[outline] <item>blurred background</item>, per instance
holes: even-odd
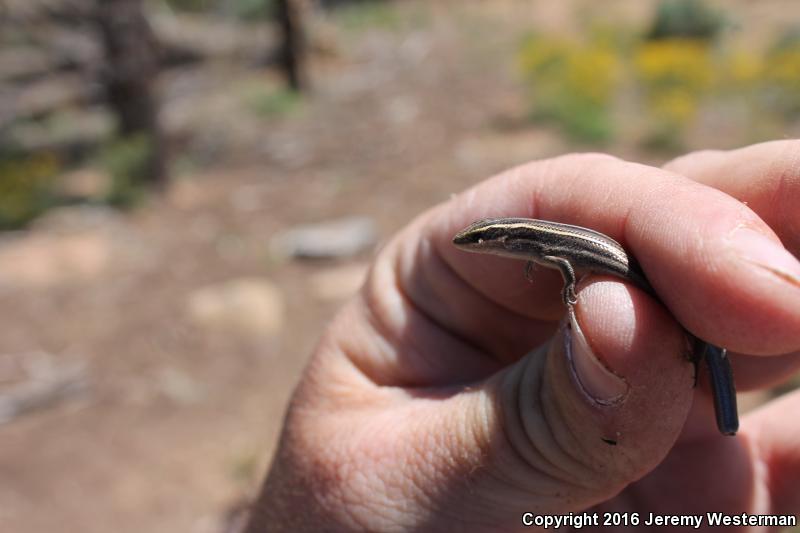
[[[233,532],[273,453],[288,396],[327,318],[358,287],[374,248],[422,210],[482,179],[515,164],[577,150],[598,150],[656,165],[688,149],[732,147],[800,134],[800,17],[793,1],[545,1],[79,0],[0,0],[0,379],[0,528],[4,531]],[[749,406],[767,395],[742,399]]]

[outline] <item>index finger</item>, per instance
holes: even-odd
[[[461,194],[428,216],[423,230],[446,263],[472,287],[495,302],[518,313],[539,318],[551,317],[559,310],[558,295],[561,283],[556,273],[537,273],[530,287],[520,283],[520,262],[490,256],[464,257],[464,253],[451,247],[452,235],[478,218],[510,216],[536,218],[589,227],[615,238],[636,257],[662,301],[689,331],[709,342],[745,353],[784,353],[800,348],[800,263],[786,251],[768,225],[742,203],[724,193],[668,171],[597,154],[581,154],[527,164],[486,181]]]

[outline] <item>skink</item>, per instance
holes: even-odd
[[[577,282],[576,271],[603,273],[615,276],[629,281],[656,298],[656,294],[640,268],[619,243],[602,233],[583,227],[547,221],[523,218],[497,218],[479,220],[461,231],[454,237],[453,242],[458,248],[472,252],[485,253],[526,260],[526,276],[530,277],[530,273],[534,263],[559,270],[564,280],[562,295],[564,303],[570,308],[577,303],[575,288]],[[735,435],[738,429],[738,417],[735,388],[731,366],[725,349],[703,342],[689,334],[694,345],[695,360],[702,358],[706,361],[711,381],[718,429],[723,435]]]

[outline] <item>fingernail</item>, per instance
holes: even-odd
[[[782,280],[800,288],[800,262],[782,246],[764,235],[746,227],[738,227],[730,234],[730,243],[735,253],[746,261],[756,265],[766,270]]]
[[[612,405],[621,402],[627,394],[629,387],[625,380],[610,371],[593,353],[577,321],[574,313],[571,309],[568,314],[571,327],[567,331],[565,338],[567,355],[570,361],[573,372],[583,391],[595,402],[605,405]]]

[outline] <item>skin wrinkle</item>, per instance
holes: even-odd
[[[486,467],[487,461],[491,461],[491,447],[490,440],[478,435],[473,431],[473,441],[478,447],[480,451],[478,456],[481,460],[473,466],[467,474],[458,472],[469,492],[471,486],[482,486],[486,481],[472,483],[473,479],[478,476],[485,480],[490,478],[500,486],[510,486],[520,492],[530,492],[530,486],[512,483],[512,479],[494,472]],[[485,510],[483,514],[486,527],[495,524],[504,517],[493,517],[494,504],[488,498],[482,502]],[[463,522],[461,509],[456,515],[450,515],[449,519],[460,523]],[[473,527],[478,523],[472,520],[469,524]],[[449,449],[460,449],[459,446],[450,446]],[[458,457],[454,455],[454,462],[458,462]],[[459,435],[465,432],[453,432]],[[469,430],[470,424],[466,424]],[[470,425],[475,429],[475,425]]]
[[[502,395],[499,406],[497,410],[501,415],[497,417],[499,422],[501,432],[504,436],[509,448],[522,464],[530,467],[533,471],[538,473],[539,471],[533,463],[521,450],[517,442],[518,439],[511,435],[509,429],[512,425],[519,429],[523,428],[522,419],[522,413],[517,409],[503,407],[508,404],[503,400],[508,399],[514,404],[513,400],[519,396],[520,379],[503,379],[500,388],[500,395]],[[516,415],[516,424],[509,424],[509,420],[512,415]],[[518,371],[508,373],[509,378],[514,377]],[[511,382],[511,389],[507,390],[509,381]],[[524,435],[524,430],[519,433]]]
[[[497,360],[491,356],[491,350],[476,339],[469,337],[463,332],[459,332],[448,325],[436,319],[431,310],[425,309],[421,302],[418,306],[416,300],[410,296],[410,292],[405,290],[401,276],[395,276],[395,284],[400,294],[425,316],[431,322],[447,333],[452,337],[474,349],[479,355],[492,361]],[[424,237],[418,241],[417,247],[413,253],[417,257],[426,255],[438,264],[443,265],[454,278],[465,286],[470,287],[467,283],[442,256],[439,250],[430,240],[426,233]],[[402,261],[401,254],[396,254],[395,272],[399,272],[402,267]],[[472,291],[498,307],[501,307],[487,298],[480,291]],[[422,260],[423,265],[428,263]]]
[[[527,438],[532,447],[537,451],[537,455],[541,457],[551,474],[555,474],[555,479],[570,486],[584,488],[575,482],[573,472],[564,468],[564,450],[560,450],[558,445],[551,445],[557,442],[546,414],[547,399],[544,395],[545,391],[544,369],[542,365],[539,372],[527,370],[523,373],[523,381],[528,381],[524,377],[532,372],[536,377],[536,388],[535,393],[541,409],[525,409],[525,401],[531,399],[522,388],[518,389],[517,404],[520,414],[527,412],[538,416],[521,418],[523,433]],[[551,453],[545,451],[552,448],[563,453],[554,458]],[[535,424],[532,428],[525,420]],[[533,365],[526,365],[531,369]],[[543,432],[534,430],[545,430]],[[539,421],[544,423],[535,423]]]
[[[481,402],[479,408],[473,412],[473,418],[476,422],[467,425],[466,429],[471,432],[472,442],[481,449],[480,454],[482,458],[486,459],[491,456],[491,444],[492,426],[491,421],[494,419],[490,416],[490,412],[486,407],[485,403]],[[482,396],[481,400],[492,400],[492,396],[488,395],[485,391],[481,390],[471,391],[470,389],[469,393],[478,394]],[[491,408],[497,408],[497,402],[491,402]]]
[[[534,405],[531,409],[525,409],[525,404],[530,398],[520,386],[517,390],[517,409],[520,414],[520,420],[523,434],[536,452],[537,456],[541,458],[550,475],[560,482],[569,482],[562,476],[552,474],[564,472],[559,466],[545,451],[549,427],[544,417],[545,398],[543,397],[544,369],[540,366],[540,372],[533,373],[537,376],[535,391],[535,397],[541,409],[536,409]],[[530,361],[523,372],[520,384],[529,382],[526,378],[532,365]],[[535,416],[523,417],[526,412]],[[534,429],[544,429],[544,432],[534,431]],[[542,420],[546,423],[542,424],[536,423]],[[535,428],[531,428],[531,422],[535,424]],[[541,355],[546,357],[546,352]]]
[[[616,234],[621,236],[621,240],[620,244],[627,250],[630,245],[630,235],[631,229],[630,224],[630,220],[634,207],[629,205],[621,216],[620,219],[620,223]],[[636,260],[637,264],[638,260]]]
[[[587,470],[593,472],[594,468],[592,464],[581,460],[581,456],[591,457],[591,451],[585,445],[585,439],[580,439],[576,433],[577,428],[570,424],[562,424],[567,430],[566,438],[571,438],[571,442],[560,442],[562,447],[571,458],[582,467]],[[554,402],[554,407],[558,412],[557,420],[567,420],[561,402]],[[575,380],[575,376],[570,372],[571,379]],[[582,453],[572,452],[579,448]],[[591,489],[590,484],[583,488]],[[566,341],[569,342],[568,337]],[[545,410],[545,417],[547,415]]]
[[[640,227],[639,235],[650,233],[649,229],[656,223],[650,221],[649,215],[654,205],[657,210],[663,203],[663,198],[670,194],[674,194],[675,184],[663,179],[655,180],[650,179],[650,187],[640,206],[635,212],[635,223],[626,227],[633,228]],[[631,242],[635,242],[641,239],[637,238]],[[673,240],[670,244],[674,245],[676,244]],[[627,224],[631,224],[628,220]],[[627,231],[632,231],[632,228]]]
[[[537,327],[543,327],[550,324],[552,321],[547,319],[543,319],[535,316],[529,316],[521,313],[513,308],[503,305],[500,301],[493,298],[491,294],[479,289],[476,287],[472,287],[472,290],[476,293],[480,295],[494,306],[501,308],[503,311],[522,319],[537,323]],[[459,278],[463,283],[468,283],[463,276],[461,276],[453,266],[443,259],[444,262],[448,264],[448,266]]]
[[[527,495],[535,495],[541,497],[552,497],[552,493],[548,492],[533,492],[531,485],[527,483],[518,482],[517,477],[506,474],[498,469],[497,471],[491,470],[486,470],[486,476],[500,487],[505,488],[511,488],[516,492],[523,493]],[[524,467],[530,469],[530,474],[521,474],[519,470],[515,470],[515,474],[519,474],[518,478],[527,479],[528,477],[535,478],[543,478],[543,473],[525,461],[521,457],[509,443],[509,449],[512,449],[514,455]],[[558,481],[553,478],[547,477],[552,481]]]
[[[529,457],[522,449],[526,450],[543,461],[546,460],[538,454],[537,448],[530,446],[525,446],[519,439],[524,439],[526,443],[530,442],[522,420],[522,413],[519,408],[519,400],[521,384],[520,379],[510,379],[514,386],[510,391],[504,386],[505,394],[501,391],[505,399],[501,401],[499,421],[501,431],[508,448],[521,464],[531,470],[531,477],[547,480],[551,484],[545,485],[544,489],[549,489],[551,485],[559,485],[563,480],[541,469],[537,464],[535,457]],[[531,492],[531,485],[518,485],[511,482],[516,480],[517,476],[510,474],[503,474],[506,476],[500,480],[507,485],[515,486],[526,492]],[[512,433],[511,426],[517,428],[517,437]],[[540,496],[552,496],[548,493],[539,493]],[[512,474],[518,474],[516,467]],[[505,379],[502,383],[507,384],[509,380]],[[522,372],[521,368],[516,372]],[[511,420],[512,415],[516,418]]]
[[[523,167],[519,167],[514,176],[514,181],[522,194],[528,195],[526,204],[529,211],[523,215],[532,218],[537,218],[536,214],[541,201],[542,195],[541,187],[543,180],[532,179],[523,173]],[[548,163],[545,167],[544,175],[549,175],[552,170],[552,163]],[[532,187],[530,182],[533,182]]]
[[[620,219],[615,228],[611,231],[607,228],[603,228],[603,232],[615,236],[623,236],[620,242],[625,248],[627,243],[625,239],[625,227],[629,216],[634,206],[626,202],[618,202],[619,195],[614,193],[612,188],[601,189],[605,197],[596,201],[596,205],[606,207],[613,205],[618,212],[624,206],[624,211]],[[650,169],[643,168],[641,173],[635,176],[627,177],[623,183],[626,187],[641,181],[643,177],[652,172]],[[606,161],[619,162],[619,159],[612,157]],[[585,176],[590,175],[591,168],[581,175]]]
[[[444,266],[451,275],[461,284],[469,288],[485,302],[484,304],[493,308],[497,308],[510,315],[512,320],[530,322],[534,322],[537,329],[549,326],[550,321],[540,319],[527,316],[520,313],[515,310],[499,304],[482,291],[474,290],[467,282],[440,253],[438,249],[433,248],[433,257],[436,262]],[[491,356],[492,348],[487,346],[483,346],[478,342],[471,343],[487,352],[486,356],[495,361],[501,361],[501,359]]]
[[[416,301],[407,293],[399,279],[395,278],[396,283],[395,287],[403,301],[412,311],[431,324],[445,332],[456,342],[465,346],[470,349],[473,355],[483,358],[487,358],[487,353],[479,346],[477,346],[467,338],[460,335],[435,319],[426,309],[418,305]],[[420,359],[426,362],[427,359]],[[414,352],[420,352],[415,349]]]
[[[570,353],[571,347],[567,344],[572,342],[571,339],[574,334],[571,330],[571,326],[565,325],[565,332],[563,336],[565,363],[568,365],[567,374],[574,385],[579,386],[574,390],[578,391],[581,387],[574,372],[574,363]],[[573,442],[571,446],[561,446],[569,454],[572,447],[582,443],[575,433],[573,427],[569,424],[564,424],[567,428],[571,437],[573,438]],[[585,463],[577,458],[577,454],[571,454],[576,462],[588,470],[592,470],[591,465]],[[559,413],[559,415],[563,415],[564,411],[561,402],[554,402],[555,408]],[[560,416],[556,419],[567,420],[565,416]],[[547,410],[543,409],[545,417],[547,417]],[[582,445],[581,447],[585,452],[586,450]],[[577,317],[574,319],[577,321]]]
[[[636,206],[629,204],[620,218],[621,223],[617,230],[617,234],[622,236],[622,245],[627,251],[631,245],[631,233],[637,224],[631,225],[630,219],[635,216],[638,221],[638,219],[647,220],[647,216],[639,216],[642,205],[648,206],[652,204],[658,205],[659,199],[664,197],[659,195],[653,190],[648,190],[648,193],[640,204]],[[654,173],[649,169],[642,169],[642,171],[635,179],[631,179],[632,184],[645,178],[652,182],[648,175]],[[644,209],[646,215],[648,209]],[[666,185],[661,185],[666,189]],[[636,254],[632,254],[635,259]]]
[[[797,176],[797,170],[798,156],[789,154],[788,159],[792,162],[786,166],[780,159],[772,163],[769,174],[777,176],[777,178],[771,199],[770,205],[781,207],[785,204],[781,200],[785,190],[788,195],[791,191],[789,184],[790,179]],[[784,217],[782,208],[776,218],[780,220],[787,220],[792,217]]]
[[[589,181],[594,181],[590,179],[595,174],[597,166],[612,163],[620,163],[620,159],[606,154],[589,152],[589,153],[577,154],[576,158],[583,164],[579,165],[573,163],[570,155],[563,156],[559,159],[563,165],[574,169],[569,178],[571,184],[576,185],[584,180]],[[575,206],[580,205],[580,201],[572,201],[580,196],[576,190],[572,197],[568,198],[566,204]],[[606,195],[610,194],[610,187],[601,189]]]
[[[489,466],[492,457],[491,452],[492,448],[491,439],[492,434],[491,429],[490,418],[482,403],[480,408],[475,410],[472,419],[477,421],[465,424],[464,433],[469,435],[473,444],[479,449],[480,463],[474,464],[467,477],[468,482],[478,476],[485,477],[491,474]],[[492,407],[496,406],[496,402],[492,402]]]
[[[358,389],[365,384],[375,386],[375,382],[355,363],[356,358],[350,354],[352,348],[339,341],[334,341],[330,348],[331,352],[336,359],[346,366],[342,371],[337,373],[334,378],[329,372],[326,377],[314,376],[317,372],[312,369],[308,371],[309,381],[301,383],[299,387],[307,387],[325,389],[329,395],[334,397],[336,402],[335,407],[345,406],[350,407],[354,406],[361,407],[367,405],[363,398],[364,394]],[[293,394],[289,410],[309,414],[306,416],[313,416],[332,407],[330,398],[326,398],[322,401],[297,403]],[[369,405],[374,405],[374,400]],[[351,381],[355,377],[356,381]]]
[[[471,335],[466,331],[458,332],[450,325],[437,320],[436,322],[443,330],[467,343],[477,350],[483,356],[493,361],[499,361],[496,357],[492,356],[493,350],[477,337]],[[430,250],[429,255],[431,261],[444,267],[446,273],[451,275],[459,284],[468,289],[472,288],[466,282],[444,259],[434,246],[427,248]],[[472,291],[484,300],[486,305],[490,305],[493,307],[500,307],[487,298],[479,291]],[[432,312],[428,312],[429,316],[434,316]],[[432,287],[436,284],[429,283]]]
[[[344,358],[349,361],[358,374],[362,375],[372,384],[376,386],[383,387],[388,386],[381,377],[382,372],[374,370],[375,364],[369,364],[363,357],[357,357],[354,353],[360,351],[353,347],[346,346],[342,339],[335,341],[339,350]],[[389,346],[395,346],[387,336],[385,336],[379,331],[371,312],[367,310],[365,323],[375,332],[376,338],[383,339]]]
[[[797,195],[792,195],[793,191],[800,191],[800,153],[795,145],[787,145],[784,151],[789,152],[788,158],[791,162],[778,172],[778,183],[775,189],[772,200],[771,205],[777,206],[778,210],[777,219],[784,224],[789,223],[787,235],[796,236],[800,236],[800,228],[797,227],[800,222],[800,217],[793,216],[789,206],[795,207],[788,202],[780,201],[784,198],[792,198]],[[780,164],[777,161],[772,165],[776,166]]]
[[[560,401],[553,401],[555,402],[542,403],[542,413],[545,424],[549,429],[549,433],[553,436],[553,440],[558,448],[575,464],[582,469],[592,471],[591,465],[585,462],[579,457],[581,454],[575,452],[571,446],[565,446],[558,435],[564,432],[558,432],[554,430],[553,420],[566,420],[566,418],[560,416],[563,412]],[[570,484],[586,489],[591,490],[593,480],[587,479],[585,484],[578,483],[581,477],[577,472],[568,472],[575,478]],[[573,441],[578,441],[570,423],[561,424],[561,429],[566,428],[569,436],[573,437]],[[553,410],[558,414],[554,417],[548,414]],[[541,394],[545,394],[543,390]]]
[[[472,454],[466,457],[450,454],[450,461],[444,464],[450,467],[444,474],[448,479],[454,479],[465,486],[470,493],[470,488],[480,486],[479,483],[473,481],[477,475],[483,476],[489,470],[484,466],[489,455],[485,452],[486,446],[479,444],[483,441],[473,434],[473,441],[479,449],[478,454]],[[457,450],[470,449],[469,445],[463,446],[459,436],[468,434],[468,431],[455,431],[439,437],[445,441],[441,449]],[[459,506],[455,506],[454,512],[448,513],[450,520],[460,521],[462,510]],[[466,464],[471,466],[467,473],[462,466]],[[459,428],[469,430],[469,424],[464,420],[466,428]],[[481,459],[476,463],[475,458]],[[440,506],[438,513],[443,508]],[[440,497],[436,501],[442,501]]]
[[[773,184],[771,195],[767,186],[752,188],[745,187],[731,192],[739,199],[751,197],[755,198],[757,206],[763,204],[777,210],[777,214],[770,218],[778,220],[778,227],[783,228],[791,224],[793,217],[784,215],[787,204],[780,200],[784,197],[792,197],[793,189],[796,185],[798,173],[798,156],[795,150],[790,149],[797,145],[793,143],[786,145],[785,153],[791,151],[786,157],[773,158],[773,162],[764,173]],[[708,167],[725,165],[716,161],[728,154],[727,152],[697,152],[675,161],[673,165],[679,168],[685,165],[681,160],[690,161],[693,157],[701,160],[712,159],[715,164],[707,163]],[[750,227],[759,232],[763,233],[763,228],[761,224],[754,224],[752,218],[745,205],[741,203],[741,220],[739,225]],[[754,152],[758,155],[759,150],[756,146],[732,152],[734,158]],[[772,272],[782,278],[778,272]]]
[[[792,276],[780,270],[772,268],[768,266],[746,258],[743,260],[752,265],[757,267],[766,272],[795,287],[800,288],[800,282]]]
[[[540,400],[542,404],[542,417],[556,447],[567,457],[571,460],[570,466],[575,466],[574,471],[563,468],[564,472],[572,478],[568,480],[561,478],[575,488],[591,492],[596,486],[594,476],[583,478],[586,483],[581,483],[582,477],[579,471],[595,472],[592,464],[582,460],[579,453],[574,453],[574,446],[580,442],[569,423],[561,424],[562,429],[566,427],[568,435],[573,437],[574,442],[570,445],[566,445],[558,436],[561,432],[555,430],[553,420],[568,420],[563,416],[562,403],[557,401],[547,402],[544,397],[547,381],[544,386],[540,387]],[[557,416],[550,416],[552,410],[557,412]],[[562,460],[561,464],[566,465]],[[588,453],[587,457],[592,456]]]
[[[383,339],[387,345],[395,348],[394,352],[398,352],[399,344],[395,335],[391,335],[392,328],[376,315],[379,314],[374,307],[372,298],[361,295],[364,302],[362,307],[365,311],[365,322],[373,329],[376,338]],[[368,365],[371,368],[365,368],[366,360],[362,358],[356,358],[350,352],[350,350],[343,350],[345,356],[352,361],[355,367],[376,386],[389,386],[389,382],[382,378],[383,371],[380,372],[375,369],[376,365],[373,362]]]
[[[420,356],[421,352],[415,347],[402,339],[402,335],[397,327],[391,325],[381,318],[384,314],[375,307],[378,303],[378,295],[387,293],[389,291],[374,291],[367,288],[368,295],[364,297],[364,307],[367,312],[367,320],[374,329],[377,335],[386,340],[389,345],[395,347],[398,354],[402,346],[417,355],[413,360],[430,364],[428,359]],[[392,286],[395,290],[395,294],[400,297],[402,303],[410,312],[414,313],[421,319],[439,328],[439,323],[434,320],[422,309],[416,306],[413,300],[405,292],[398,276],[392,276],[393,280]],[[483,353],[477,350],[467,341],[451,333],[450,337],[455,342],[464,345],[464,350],[469,352],[471,356],[484,357]],[[373,380],[379,386],[415,386],[419,384],[392,383],[387,381]],[[449,332],[446,328],[440,328],[445,331]]]
[[[549,187],[554,187],[565,181],[574,181],[587,173],[586,169],[600,161],[614,161],[615,157],[597,153],[583,153],[579,154],[570,154],[520,165],[514,169],[513,182],[517,182],[522,194],[528,195],[525,203],[528,207],[528,212],[519,215],[535,219],[540,217],[541,206],[545,204]],[[583,165],[573,165],[572,161],[582,161]],[[522,172],[530,168],[532,172]],[[565,168],[570,170],[566,176]]]
[[[566,509],[577,511],[593,504],[586,502],[587,498],[594,499],[601,498],[605,499],[608,495],[602,495],[603,492],[611,492],[612,495],[624,489],[624,485],[611,491],[598,491],[599,487],[595,484],[596,476],[592,476],[585,479],[585,483],[581,483],[581,478],[580,474],[562,468],[559,470],[566,475],[557,478],[565,487],[568,492],[570,488],[575,489],[572,493],[572,496],[565,499],[564,502],[570,504]],[[547,414],[547,409],[543,408],[542,412],[545,423],[554,442],[558,442]],[[575,470],[584,469],[592,473],[597,473],[591,465],[588,465],[579,460],[575,460],[579,468]],[[544,387],[540,387],[540,399],[543,403],[543,407],[547,405],[542,396]],[[569,453],[563,448],[561,448],[571,459],[575,459],[574,455]],[[579,501],[583,502],[580,507],[575,507],[575,504]]]

